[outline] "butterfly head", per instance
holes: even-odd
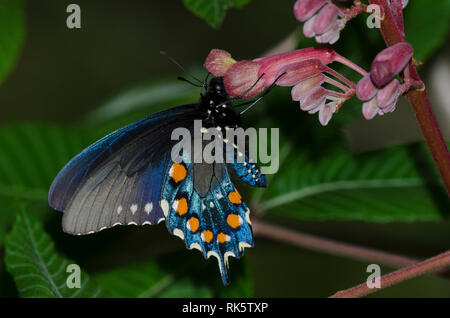
[[[204,120],[207,126],[215,127],[219,126],[223,128],[228,127],[234,127],[241,126],[241,117],[232,104],[231,99],[227,92],[226,92],[222,77],[213,77],[206,86],[206,93],[201,95],[200,106],[202,112],[205,116]]]

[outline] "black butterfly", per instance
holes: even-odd
[[[180,106],[157,113],[131,124],[108,135],[87,148],[71,160],[57,175],[50,188],[48,200],[50,206],[63,212],[62,227],[66,233],[77,235],[89,234],[118,225],[135,225],[156,224],[164,220],[170,233],[184,239],[187,249],[199,249],[207,259],[211,256],[217,257],[224,285],[229,283],[228,256],[241,258],[244,248],[254,246],[248,208],[230,179],[227,164],[245,182],[252,186],[266,187],[266,179],[256,164],[250,161],[246,152],[242,153],[235,147],[229,147],[224,156],[229,155],[231,148],[235,155],[244,156],[243,162],[221,163],[192,163],[188,160],[174,162],[171,158],[171,151],[177,141],[171,140],[171,133],[175,128],[186,127],[194,137],[194,120],[202,120],[202,133],[209,129],[221,131],[241,126],[241,114],[237,112],[224,88],[222,77],[215,77],[203,84],[205,91],[198,103]],[[234,141],[223,140],[223,146],[227,143],[234,145]]]

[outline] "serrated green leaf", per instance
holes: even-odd
[[[2,0],[0,3],[0,85],[16,63],[21,48],[24,40],[25,28],[24,6],[22,0]]]
[[[214,28],[220,27],[219,26],[225,16],[227,10],[231,8],[240,8],[246,4],[250,2],[250,0],[183,0],[184,5],[192,11],[196,15],[202,18]]]
[[[36,218],[22,207],[16,216],[16,221],[12,230],[6,239],[5,250],[5,261],[7,270],[13,277],[21,297],[101,297],[106,295],[102,290],[86,273],[81,272],[81,288],[68,288],[66,283],[69,275],[66,271],[67,266],[73,262],[59,255],[50,236],[44,232],[42,225]]]
[[[413,0],[415,1],[410,1],[404,12],[405,22],[405,32],[407,41],[410,42],[414,49],[416,59],[422,61],[426,60],[445,42],[450,26],[450,0],[428,1],[430,0]]]
[[[353,154],[339,147],[320,153],[307,150],[290,151],[280,166],[279,172],[272,177],[266,190],[256,194],[255,203],[262,213],[271,213],[311,220],[358,220],[378,222],[407,221],[439,221],[450,209],[450,202],[445,194],[425,145],[399,146],[385,150],[375,151],[365,154]]]

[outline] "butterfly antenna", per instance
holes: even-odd
[[[276,84],[276,83],[280,78],[286,74],[285,72],[281,74],[275,79],[275,80],[256,100],[240,104],[235,106],[241,106],[248,105],[250,102],[250,105],[240,113],[241,115],[251,108],[255,105],[272,90]]]
[[[172,57],[166,52],[164,51],[160,51],[160,54],[166,57],[172,62],[176,65],[185,73],[193,79],[197,81],[203,85],[204,83],[204,82],[200,80],[188,72],[187,72],[185,68],[180,65],[182,64],[179,63]],[[184,79],[181,80],[184,80],[190,83],[190,82]]]
[[[194,83],[191,81],[183,77],[179,76],[180,77],[177,77],[178,80],[186,82],[192,85],[192,86],[199,87],[204,87],[203,83],[202,85]]]

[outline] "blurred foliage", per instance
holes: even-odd
[[[47,206],[47,192],[53,178],[67,161],[91,143],[117,128],[152,113],[180,104],[196,102],[198,89],[173,81],[151,83],[125,90],[70,126],[36,122],[10,124],[0,128],[0,245],[5,253],[5,262],[0,265],[0,295],[30,297],[84,297],[99,296],[132,297],[249,297],[253,295],[253,275],[246,258],[231,263],[232,283],[227,287],[222,286],[215,261],[206,262],[196,253],[169,249],[148,254],[148,241],[134,238],[136,230],[129,227],[107,231],[81,238],[61,234],[60,215]],[[347,103],[326,128],[320,126],[316,116],[307,115],[295,108],[286,88],[276,88],[254,111],[246,113],[245,126],[281,128],[280,171],[269,177],[269,188],[251,190],[248,197],[255,213],[270,218],[282,216],[292,220],[341,220],[375,222],[399,222],[440,221],[448,218],[450,203],[424,143],[401,145],[364,153],[352,153],[342,133],[346,126],[361,115],[361,103],[354,99]],[[441,46],[447,33],[450,13],[450,0],[442,0],[440,5],[430,6],[428,0],[413,0],[406,10],[406,32],[415,49],[415,57],[425,61]],[[24,17],[21,0],[5,0],[0,3],[0,82],[17,60],[24,32]],[[364,17],[359,17],[347,25],[334,49],[368,70],[375,54],[385,46],[378,31],[366,28]],[[218,27],[230,7],[240,8],[250,0],[184,0],[184,4],[197,15],[205,19],[211,26]],[[71,262],[60,254],[66,254],[90,274],[83,273],[83,289],[67,289],[65,267]],[[123,263],[112,261],[106,266],[98,261],[124,252],[128,253]],[[131,245],[115,246],[115,242],[130,239],[136,252],[129,251]],[[313,40],[301,38],[298,47],[315,46]],[[344,68],[338,70],[356,82],[358,76]],[[105,250],[104,244],[111,246],[101,256],[96,255],[99,250]]]
[[[18,58],[25,36],[25,22],[24,5],[22,0],[2,0],[0,3],[0,85],[13,67]]]
[[[202,18],[213,27],[217,29],[225,16],[227,10],[231,8],[240,8],[246,4],[250,2],[250,0],[183,0],[185,6],[190,9],[193,13]]]
[[[429,0],[415,0],[410,2],[404,13],[405,21],[405,32],[407,41],[411,43],[415,51],[415,58],[419,61],[425,61],[443,44],[449,31],[450,23],[450,0],[441,0],[433,1],[433,6]]]

